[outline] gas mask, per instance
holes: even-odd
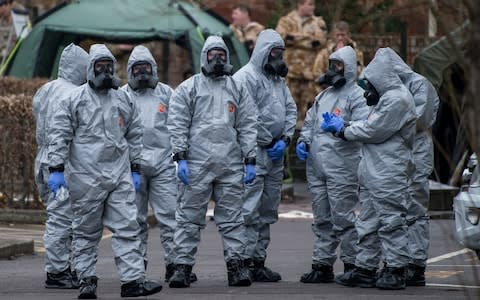
[[[100,59],[94,62],[94,73],[95,77],[87,82],[93,89],[98,90],[118,89],[120,82],[118,78],[114,76],[113,71],[113,61],[109,58],[105,59]]]
[[[326,73],[319,78],[318,83],[322,85],[327,85],[332,86],[336,89],[340,88],[346,84],[346,80],[344,76],[344,69],[343,62],[336,60],[330,60],[329,65],[329,67]]]
[[[222,58],[220,54],[216,53],[217,54],[214,54],[212,59],[208,60],[208,63],[204,66],[202,66],[202,73],[207,76],[212,77],[217,77],[225,75],[231,75],[233,70],[233,66],[227,63],[227,62],[226,58]],[[217,49],[215,48],[211,50],[210,51],[214,50],[226,52],[222,49]]]
[[[286,76],[288,72],[288,68],[286,64],[283,60],[283,49],[281,48],[276,48],[272,49],[268,57],[268,61],[267,62],[264,66],[265,71],[269,74],[274,75],[278,75],[282,77]]]
[[[131,72],[131,76],[128,82],[129,86],[134,90],[146,89],[149,88],[153,89],[157,86],[158,78],[153,76],[152,66],[149,62],[145,61],[139,61],[132,65]]]
[[[375,105],[379,102],[380,98],[380,97],[377,91],[373,85],[367,80],[366,80],[364,96],[366,98],[366,102],[368,106],[371,106]]]

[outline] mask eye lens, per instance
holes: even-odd
[[[141,64],[137,64],[132,67],[132,74],[135,76],[141,74],[152,74],[152,68],[150,64],[146,63],[139,63]]]
[[[208,50],[207,57],[208,62],[210,62],[215,59],[218,58],[223,61],[226,61],[226,54],[224,50],[222,49],[213,49],[209,51]]]
[[[281,48],[273,48],[270,53],[271,56],[275,58],[278,57],[282,57],[283,53],[284,50]]]
[[[94,68],[95,72],[99,73],[103,73],[104,72],[113,74],[113,64],[111,61],[107,60],[101,60],[103,61],[99,61],[95,62]]]
[[[330,60],[329,64],[329,68],[334,71],[338,73],[342,73],[344,66],[343,62],[336,60]]]

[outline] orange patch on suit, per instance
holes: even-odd
[[[159,104],[158,111],[162,113],[165,112],[166,108],[165,108],[164,104]]]
[[[230,113],[233,113],[235,110],[235,106],[231,103],[229,103],[229,107],[228,108]]]
[[[340,116],[341,114],[341,109],[337,107],[336,109],[335,107],[334,113],[336,116]]]
[[[118,116],[117,123],[119,127],[123,127],[125,124],[124,118],[120,116],[119,118]]]

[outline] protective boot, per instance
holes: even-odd
[[[179,265],[175,265],[175,270],[169,281],[169,287],[172,288],[185,288],[190,286],[190,279],[192,267],[192,265],[178,264]]]
[[[355,265],[353,264],[348,263],[344,263],[344,273],[346,273],[354,269],[355,267]]]
[[[90,276],[92,277],[87,277],[80,280],[80,292],[78,298],[79,299],[97,299],[96,291],[98,278],[95,276]]]
[[[376,269],[370,270],[354,266],[354,268],[347,272],[343,274],[336,276],[335,281],[338,284],[346,286],[367,288],[371,288],[375,287],[376,281]]]
[[[243,265],[246,269],[247,268],[250,279],[253,283],[253,269],[254,271],[253,260],[249,258],[243,260]]]
[[[75,289],[78,289],[80,285],[80,281],[75,270],[73,271],[71,271],[71,276],[72,284]]]
[[[264,266],[265,260],[253,260],[253,271],[252,269],[253,277],[253,281],[258,282],[276,282],[281,280],[281,277],[279,273],[275,272],[268,268]]]
[[[74,283],[72,279],[72,275],[70,269],[67,269],[57,274],[53,273],[49,273],[47,272],[46,276],[47,278],[45,282],[45,288],[54,289],[74,289],[78,288],[78,285]]]
[[[421,266],[412,264],[409,264],[407,268],[406,286],[424,286],[426,285],[425,276],[425,266]]]
[[[227,266],[228,284],[230,286],[250,286],[251,284],[251,280],[248,268],[244,267],[243,262],[244,261],[238,260],[231,260],[227,262]]]
[[[165,278],[165,282],[169,282],[171,277],[173,276],[175,269],[175,265],[172,263],[166,266]],[[191,272],[190,279],[190,283],[196,282],[198,280],[196,274],[193,272]]]
[[[376,286],[380,289],[388,290],[392,290],[405,289],[406,287],[406,267],[397,268],[387,267],[385,266],[380,278],[376,282]]]
[[[172,263],[166,265],[165,278],[165,282],[169,282],[171,277],[172,277],[175,271],[175,265]]]
[[[160,292],[162,288],[161,284],[155,281],[149,280],[136,280],[121,285],[121,297],[135,297],[146,296],[154,294]]]
[[[312,264],[312,268],[311,272],[307,273],[304,273],[301,277],[300,282],[305,283],[330,283],[334,281],[334,278],[333,267],[329,265],[320,264],[316,263],[317,264]]]

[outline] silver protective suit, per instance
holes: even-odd
[[[314,219],[312,225],[312,229],[316,237],[313,254],[313,263],[332,266],[336,259],[336,248],[340,244],[340,258],[345,263],[354,264],[357,252],[356,248],[357,238],[354,209],[358,202],[358,186],[357,171],[360,158],[360,151],[361,143],[345,141],[335,137],[331,133],[323,131],[320,127],[323,121],[322,113],[327,112],[340,116],[347,122],[362,120],[366,120],[369,110],[363,95],[364,91],[356,83],[356,75],[357,63],[355,51],[348,45],[331,54],[329,58],[343,62],[346,84],[339,88],[330,87],[323,91],[317,96],[313,105],[307,113],[304,125],[300,134],[299,142],[304,141],[309,147],[309,152],[306,164],[307,179],[310,191],[313,197],[312,208]]]
[[[413,151],[415,166],[415,171],[410,189],[410,193],[413,198],[409,207],[407,217],[409,240],[409,247],[412,258],[411,263],[425,267],[428,256],[428,249],[430,240],[429,229],[429,217],[427,213],[430,198],[429,183],[428,178],[433,171],[434,157],[434,149],[431,134],[431,128],[435,122],[439,105],[439,97],[434,87],[429,80],[411,69],[393,49],[387,48],[391,58],[394,69],[404,84],[409,90],[414,98],[417,118],[416,127],[416,133]]]
[[[46,204],[47,218],[43,239],[46,252],[45,259],[45,271],[49,273],[60,273],[70,267],[72,231],[72,222],[73,216],[68,192],[65,188],[61,188],[54,197],[48,187],[48,149],[47,132],[53,115],[58,109],[60,99],[67,97],[74,88],[85,83],[88,60],[88,54],[81,48],[71,43],[63,51],[59,61],[58,78],[43,85],[36,93],[33,98],[33,111],[36,122],[36,131],[37,153],[35,164],[35,178],[41,199]]]
[[[361,210],[356,222],[356,227],[358,234],[358,252],[355,265],[362,268],[372,270],[377,268],[382,254],[388,267],[397,268],[408,266],[409,258],[407,227],[405,219],[410,200],[409,193],[410,176],[414,169],[412,152],[415,135],[415,122],[416,118],[414,102],[410,93],[393,69],[388,53],[383,49],[379,49],[374,58],[364,71],[364,76],[376,89],[380,97],[379,101],[371,110],[366,121],[353,121],[350,126],[345,128],[344,135],[347,140],[362,142],[361,159],[358,170]]]
[[[243,188],[244,158],[254,158],[257,133],[256,128],[256,113],[255,106],[245,88],[235,82],[230,76],[208,77],[201,72],[186,80],[176,88],[171,99],[167,125],[171,135],[172,153],[187,152],[187,160],[190,174],[189,185],[179,184],[179,202],[176,213],[177,227],[175,231],[174,240],[176,257],[174,263],[192,265],[196,262],[194,257],[200,240],[200,230],[205,227],[205,219],[209,199],[215,200],[214,218],[223,239],[225,261],[241,259],[245,246],[244,238],[245,232],[241,211]],[[201,66],[207,65],[207,52],[215,47],[226,50],[228,63],[228,48],[219,36],[211,36],[206,40],[201,53]]]
[[[246,247],[245,258],[263,260],[267,257],[266,250],[270,242],[270,225],[278,221],[278,207],[280,202],[284,163],[283,158],[273,161],[268,155],[266,149],[269,144],[283,137],[292,138],[296,122],[296,105],[283,78],[268,74],[263,67],[267,64],[270,51],[274,48],[285,48],[284,41],[276,31],[270,29],[261,32],[258,37],[257,42],[249,62],[236,73],[233,77],[239,84],[246,87],[256,105],[258,112],[257,128],[258,132],[257,143],[257,176],[253,183],[245,186],[245,191],[243,207],[243,215],[246,227]]]
[[[130,95],[136,105],[144,128],[143,137],[143,146],[140,163],[141,167],[141,185],[140,190],[137,194],[138,220],[141,230],[141,251],[146,261],[147,259],[148,226],[147,219],[148,205],[150,205],[161,230],[160,238],[164,251],[166,264],[173,263],[174,256],[173,247],[173,236],[176,225],[175,216],[177,189],[177,183],[174,163],[171,157],[170,135],[166,124],[169,111],[169,102],[173,91],[167,84],[157,83],[156,87],[134,90],[127,84],[123,87]],[[150,51],[145,47],[140,45],[134,48],[129,58],[127,69],[130,82],[132,78],[132,66],[139,62],[148,62],[152,67],[152,77],[157,79],[157,65]]]
[[[135,202],[135,194],[130,167],[132,163],[139,163],[142,145],[142,125],[135,106],[126,91],[110,89],[102,91],[93,90],[88,83],[72,91],[69,97],[63,100],[58,111],[54,114],[51,126],[48,131],[49,144],[48,153],[49,166],[56,166],[65,164],[69,171],[65,179],[69,188],[74,216],[73,229],[75,268],[80,279],[96,275],[97,247],[102,236],[103,226],[107,227],[112,233],[112,247],[118,272],[122,283],[144,278],[144,266],[143,257],[140,251],[139,226],[137,220],[137,208]],[[94,44],[90,49],[90,57],[87,73],[87,81],[94,78],[94,63],[98,60],[107,57],[115,62],[115,59],[105,45]]]

